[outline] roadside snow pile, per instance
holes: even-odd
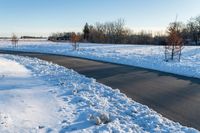
[[[0,69],[1,67],[0,72],[0,74],[2,78],[6,75],[6,76],[13,77],[17,76],[18,77],[26,77],[30,75],[30,71],[29,71],[23,66],[16,62],[15,62],[8,60],[5,59],[0,57]]]
[[[182,55],[181,62],[164,62],[164,46],[132,45],[122,45],[100,44],[80,44],[80,49],[77,51],[73,51],[70,43],[61,43],[47,42],[49,41],[43,42],[20,42],[19,47],[13,48],[10,42],[6,42],[2,41],[0,44],[0,49],[8,50],[25,51],[48,53],[49,53],[74,56],[97,60],[110,62],[129,65],[135,66],[157,70],[192,77],[200,78],[200,47],[196,46],[185,46]]]
[[[18,63],[14,61],[3,58],[3,56],[0,56],[0,133],[12,133],[17,132],[21,133],[30,132],[38,132],[39,128],[45,125],[46,128],[50,127],[54,127],[59,119],[57,111],[58,105],[59,105],[53,95],[49,92],[49,89],[53,89],[57,87],[52,86],[36,77],[33,77],[31,71],[26,68]]]
[[[89,79],[82,75],[80,75],[76,72],[57,65],[36,59],[26,58],[17,56],[3,55],[1,56],[12,61],[18,62],[24,66],[28,69],[31,70],[33,78],[43,80],[42,84],[48,83],[50,87],[43,89],[39,86],[38,93],[43,92],[41,97],[36,97],[32,100],[41,100],[42,103],[46,103],[46,105],[36,106],[36,111],[39,110],[46,111],[47,115],[43,114],[43,119],[45,115],[49,117],[51,123],[45,123],[45,120],[37,120],[38,124],[30,125],[38,128],[33,128],[29,131],[54,132],[58,132],[62,133],[67,132],[83,132],[87,133],[100,132],[121,132],[119,133],[136,132],[140,133],[147,132],[186,132],[193,133],[200,132],[194,129],[182,126],[178,123],[173,122],[163,117],[154,111],[150,109],[146,106],[138,103],[128,98],[118,90],[114,90],[111,88],[96,82],[94,79]],[[17,113],[15,117],[9,117],[9,110],[4,110],[2,117],[8,118],[12,120],[19,115]],[[3,127],[9,131],[11,126],[17,124],[17,123],[10,122]],[[23,97],[29,97],[29,95],[26,95],[21,98],[18,96],[22,94],[17,93],[16,98],[23,100]],[[13,107],[13,105],[8,104],[4,104],[4,107]],[[10,89],[10,94],[14,93],[15,95],[16,92]],[[0,102],[0,113],[2,110],[2,103]],[[33,106],[36,104],[32,102],[28,106]],[[51,113],[55,113],[54,116],[57,119],[51,119],[54,115]],[[2,119],[0,115],[0,121],[2,122],[6,120]],[[0,89],[0,94],[5,92]],[[8,101],[12,98],[6,98]],[[21,123],[19,124],[23,125],[26,123]],[[43,100],[42,97],[47,97]],[[0,100],[5,102],[5,99]],[[27,89],[30,90],[36,90],[34,89]],[[57,103],[56,105],[51,103]],[[21,111],[25,111],[22,108]],[[39,84],[42,82],[40,80]],[[23,117],[24,119],[28,118]],[[26,101],[26,99],[22,101]],[[49,96],[42,96],[47,95]]]

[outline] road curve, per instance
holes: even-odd
[[[43,60],[50,61],[59,65],[69,68],[73,69],[81,74],[97,79],[97,81],[113,88],[117,88],[124,93],[129,97],[136,101],[146,105],[163,115],[165,117],[177,122],[179,122],[183,125],[193,127],[200,130],[200,79],[186,77],[172,74],[162,72],[130,66],[107,63],[72,57],[64,56],[49,54],[33,53],[23,52],[16,52],[6,51],[0,50],[0,53],[9,54],[15,54],[23,56],[35,57]]]

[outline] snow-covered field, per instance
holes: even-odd
[[[119,45],[97,44],[80,44],[80,47],[78,51],[73,51],[70,43],[56,43],[45,41],[47,42],[20,42],[18,48],[13,48],[9,41],[0,41],[0,49],[12,50],[27,51],[37,52],[50,53],[58,54],[67,55],[92,59],[123,64],[142,67],[162,71],[192,77],[200,78],[200,47],[190,46],[185,46],[182,55],[181,62],[164,62],[164,49],[162,46],[128,45]]]
[[[187,132],[191,133],[200,131],[190,128],[184,127],[163,117],[146,106],[138,103],[128,98],[118,90],[114,90],[106,86],[96,82],[94,79],[90,79],[73,71],[60,66],[36,59],[31,59],[31,58],[7,55],[0,55],[0,132],[6,133],[9,132],[13,133],[16,132],[24,133],[31,132],[53,132],[57,133],[58,132],[62,133],[67,132],[83,132],[87,133],[100,132],[106,133],[107,132],[121,133],[134,132],[167,132]]]

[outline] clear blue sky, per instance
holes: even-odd
[[[153,30],[163,30],[167,26],[169,22],[174,21],[176,14],[178,14],[178,20],[185,22],[191,17],[196,17],[194,16],[200,15],[200,0],[0,0],[0,36],[9,36],[13,33],[20,35],[41,35],[45,36],[53,32],[70,31],[82,31],[82,28],[85,23],[93,24],[98,21],[102,22],[107,21],[112,21],[121,18],[125,19],[127,26],[134,30],[142,29]]]

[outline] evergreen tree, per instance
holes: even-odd
[[[86,23],[83,30],[84,36],[84,40],[87,40],[88,42],[90,32],[88,23]]]

